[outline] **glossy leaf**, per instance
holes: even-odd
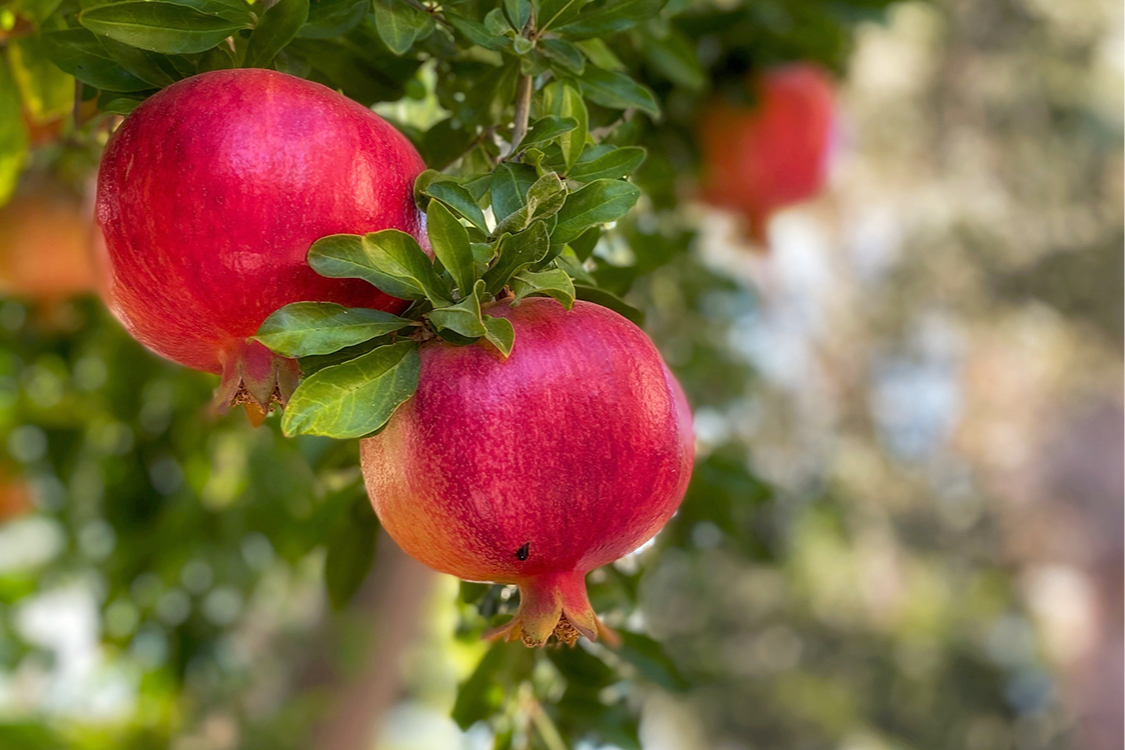
[[[549,59],[571,74],[580,75],[585,71],[585,58],[580,50],[574,44],[562,39],[547,38],[540,41],[539,48]]]
[[[525,205],[499,223],[494,231],[494,235],[522,232],[534,219],[547,219],[555,214],[563,206],[567,196],[566,187],[557,174],[552,172],[543,176],[528,188]]]
[[[574,285],[569,275],[564,270],[553,268],[548,270],[537,272],[526,270],[519,273],[512,277],[511,285],[517,301],[532,294],[541,294],[555,298],[568,309],[572,307],[575,297]]]
[[[412,321],[378,310],[362,308],[347,308],[334,303],[300,302],[288,305],[271,314],[262,324],[255,338],[276,353],[293,358],[328,354],[410,326]]]
[[[645,317],[644,312],[630,305],[615,295],[602,289],[576,283],[575,288],[576,299],[593,302],[616,312],[639,326],[643,326]]]
[[[419,300],[428,298],[436,304],[449,302],[451,295],[449,289],[437,274],[430,259],[423,252],[414,238],[398,230],[386,230],[362,236],[354,235],[333,235],[317,241],[310,249],[308,256],[309,265],[319,274],[333,278],[358,278],[366,280],[388,294],[403,299]]]
[[[455,182],[448,180],[440,180],[431,183],[422,189],[421,193],[426,196],[437,199],[466,219],[474,226],[483,232],[488,231],[484,215],[479,205],[470,192],[464,187]]]
[[[79,80],[97,89],[118,92],[138,92],[154,88],[153,84],[129,72],[116,61],[93,33],[83,27],[43,33],[38,39],[44,51],[53,63]]]
[[[528,229],[520,233],[508,236],[501,242],[499,256],[492,268],[483,276],[487,292],[494,294],[500,291],[513,274],[543,259],[550,250],[550,236],[544,221],[534,221]]]
[[[402,0],[374,0],[374,17],[379,36],[391,51],[397,55],[404,55],[412,47],[414,43],[433,22],[430,17]]]
[[[420,369],[420,359],[415,341],[404,341],[381,347],[342,364],[324,368],[303,381],[293,394],[284,413],[282,428],[286,435],[320,435],[342,439],[362,437],[383,427],[399,406],[416,391]]]
[[[588,0],[542,0],[539,4],[539,14],[537,20],[537,25],[540,31],[559,27],[568,23],[578,16],[583,7],[587,5]]]
[[[610,0],[593,9],[587,8],[575,21],[558,27],[557,31],[572,38],[581,39],[607,36],[622,31],[656,16],[667,0]]]
[[[438,331],[451,331],[456,334],[467,339],[475,339],[483,336],[487,333],[482,318],[479,296],[475,293],[470,293],[458,303],[434,309],[426,315],[429,320]]]
[[[484,338],[507,358],[510,354],[514,344],[515,334],[512,324],[506,319],[484,315],[483,320],[485,331]]]
[[[606,107],[617,109],[638,109],[655,117],[660,114],[660,109],[655,97],[651,91],[625,74],[588,67],[580,82],[582,92],[589,100]]]
[[[497,220],[501,221],[519,209],[525,207],[527,202],[526,195],[528,190],[538,178],[534,169],[522,164],[510,164],[506,163],[498,166],[492,175],[491,186],[492,207]]]
[[[642,147],[623,147],[610,150],[594,158],[586,159],[587,155],[592,154],[589,150],[570,170],[567,176],[572,179],[587,182],[602,179],[616,179],[627,176],[637,169],[645,159],[646,153]]]
[[[568,170],[578,161],[586,146],[588,135],[588,112],[580,91],[570,84],[560,82],[551,85],[547,90],[548,108],[558,116],[574,119],[578,125],[572,130],[562,135],[558,140],[563,158],[564,169]]]
[[[578,237],[590,227],[616,220],[628,212],[640,197],[640,191],[635,185],[618,180],[596,180],[568,196],[565,203],[558,213],[558,223],[552,237],[553,244],[562,244]]]
[[[186,54],[207,51],[246,25],[243,23],[205,14],[186,6],[163,2],[128,2],[97,6],[79,13],[79,21],[87,29],[120,42],[151,51],[167,54]]]
[[[521,142],[519,148],[525,148],[547,144],[576,129],[579,123],[576,119],[569,117],[561,117],[549,115],[534,122]]]
[[[249,38],[242,67],[267,67],[278,53],[295,38],[299,30],[306,22],[310,10],[309,0],[280,0],[268,8]]]
[[[435,255],[452,277],[462,297],[470,294],[475,280],[475,266],[468,233],[464,227],[444,204],[435,199],[430,202],[427,212],[427,232]]]

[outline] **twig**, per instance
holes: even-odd
[[[517,90],[515,106],[515,113],[511,141],[511,146],[507,156],[511,157],[527,134],[533,85],[533,81],[531,75],[521,74],[517,84]]]

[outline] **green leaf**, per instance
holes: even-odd
[[[481,317],[480,299],[474,289],[457,304],[436,308],[425,315],[438,331],[451,331],[456,334],[467,339],[474,339],[484,336],[487,332]],[[479,289],[483,291],[483,284],[479,284]]]
[[[420,359],[415,341],[405,341],[381,347],[342,364],[324,368],[303,381],[291,397],[283,415],[282,428],[287,437],[302,434],[319,435],[341,439],[362,437],[383,427],[397,408],[416,391],[420,370]]]
[[[531,12],[531,4],[530,0],[504,0],[503,4],[506,14],[514,29],[518,31],[522,31],[530,18]]]
[[[437,199],[466,219],[474,226],[483,232],[488,231],[484,215],[477,202],[466,188],[457,183],[450,180],[441,180],[430,183],[422,189],[421,193],[426,196]]]
[[[559,117],[552,114],[535,121],[519,145],[519,149],[550,143],[564,134],[574,130],[578,127],[578,121],[570,117]]]
[[[537,179],[537,175],[534,169],[526,165],[505,163],[498,166],[493,173],[491,183],[491,195],[493,212],[498,222],[503,220],[516,211],[526,206],[527,201],[526,196],[528,190]]]
[[[320,239],[311,247],[308,256],[309,265],[320,275],[332,278],[359,278],[367,281],[386,293],[401,299],[419,300],[427,298],[436,305],[449,303],[451,295],[446,285],[437,274],[430,259],[421,249],[413,237],[401,231],[391,229],[365,235],[334,235]]]
[[[168,56],[142,49],[116,41],[107,37],[98,40],[103,48],[125,69],[155,87],[162,88],[183,78],[172,64]]]
[[[537,272],[525,270],[512,277],[511,282],[516,301],[532,294],[541,294],[555,298],[568,309],[572,308],[575,297],[574,285],[569,275],[564,270],[553,268],[548,270]]]
[[[645,112],[655,117],[660,115],[659,106],[652,92],[626,75],[589,66],[579,82],[584,95],[593,102],[614,109],[625,109],[634,108]]]
[[[412,321],[378,310],[362,308],[346,308],[335,303],[300,302],[288,305],[271,314],[263,323],[254,338],[276,353],[292,358],[329,354],[412,325]]]
[[[588,112],[581,94],[574,86],[561,82],[550,85],[546,92],[548,108],[558,116],[575,119],[578,124],[574,130],[559,137],[559,145],[563,155],[565,169],[569,170],[581,156],[586,145],[588,134]]]
[[[205,51],[215,46],[246,25],[245,24],[202,13],[186,6],[163,2],[127,2],[92,7],[79,13],[79,21],[86,29],[126,44],[162,54],[187,54]]]
[[[644,54],[650,65],[674,83],[693,91],[701,91],[707,82],[707,76],[698,58],[696,51],[691,42],[683,33],[673,28],[665,38],[659,38],[654,35],[646,34],[642,37]]]
[[[21,107],[19,90],[9,70],[7,61],[0,56],[0,112],[4,113],[0,118],[0,206],[6,204],[14,191],[25,160],[28,144],[26,132],[19,114]]]
[[[298,31],[306,22],[309,12],[309,0],[280,0],[268,8],[249,38],[242,67],[267,67],[278,53],[296,37]]]
[[[584,72],[585,64],[585,58],[579,49],[564,39],[540,39],[539,48],[548,59],[557,64],[564,70],[574,75],[580,75]]]
[[[434,21],[429,15],[413,7],[402,0],[374,0],[374,17],[379,36],[393,53],[400,56],[409,51],[413,44]]]
[[[557,174],[552,172],[544,175],[528,188],[525,206],[499,222],[493,234],[498,236],[506,232],[513,233],[523,231],[534,219],[546,219],[554,215],[565,203],[567,194],[566,187]]]
[[[473,672],[459,688],[456,701],[451,714],[452,718],[464,730],[478,721],[489,719],[497,713],[506,698],[511,696],[517,685],[529,675],[534,667],[536,655],[532,649],[525,648],[520,644],[510,644],[499,641],[491,645]]]
[[[313,0],[310,6],[307,22],[298,32],[298,36],[302,38],[325,39],[339,36],[353,29],[363,18],[370,7],[370,0]]]
[[[583,7],[587,4],[588,0],[540,0],[537,21],[537,25],[540,32],[568,23],[578,16]]]
[[[515,334],[514,329],[509,320],[485,315],[483,319],[485,330],[485,337],[506,359],[510,354],[514,344]]]
[[[474,44],[496,51],[505,49],[511,44],[507,38],[493,34],[485,25],[474,20],[463,17],[453,12],[446,11],[444,15],[449,23],[468,40]]]
[[[427,210],[427,232],[435,255],[452,277],[462,297],[470,295],[473,285],[476,280],[474,262],[468,233],[464,227],[442,202],[432,199]]]
[[[251,6],[242,0],[168,0],[174,4],[187,6],[206,14],[216,16],[245,25],[253,23],[254,18],[251,11]]]
[[[597,37],[603,37],[614,34],[657,16],[662,8],[666,0],[610,0],[599,7],[586,10],[579,19],[556,28],[558,32],[575,39],[583,39]]]
[[[585,182],[589,182],[601,179],[616,179],[627,176],[637,169],[647,156],[645,150],[640,147],[624,147],[613,149],[594,158],[586,158],[596,152],[588,150],[569,172],[567,176],[571,179]]]
[[[636,202],[642,192],[633,184],[617,180],[596,180],[568,196],[564,205],[558,212],[558,223],[552,237],[552,244],[563,244],[577,238],[590,227],[616,220],[625,214]]]
[[[550,250],[550,236],[544,221],[534,221],[526,231],[517,234],[506,236],[501,242],[497,261],[483,277],[488,293],[495,294],[502,289],[512,275],[544,258]]]
[[[616,312],[639,326],[643,326],[645,316],[644,312],[626,303],[615,295],[602,289],[576,283],[575,290],[576,299],[587,301],[603,306]]]
[[[119,95],[115,92],[102,92],[97,101],[97,107],[100,112],[124,115],[129,114],[144,101],[143,100]]]
[[[114,59],[93,33],[83,27],[45,33],[39,37],[39,41],[48,57],[60,68],[84,83],[103,91],[124,92],[138,92],[155,88],[152,84],[129,72]]]

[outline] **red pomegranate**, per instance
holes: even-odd
[[[539,646],[551,636],[573,645],[578,636],[614,638],[592,611],[585,588],[585,573],[630,553],[654,535],[674,513],[686,490],[693,459],[691,415],[683,394],[648,337],[632,323],[606,308],[580,301],[569,311],[552,299],[530,297],[515,307],[505,300],[487,311],[512,322],[516,343],[508,360],[486,344],[458,347],[432,340],[422,346],[420,386],[380,433],[361,442],[361,464],[371,501],[386,530],[406,552],[433,568],[465,579],[518,584],[521,596],[518,612],[512,621],[490,635]]]
[[[754,107],[736,105],[721,99],[712,100],[701,113],[698,132],[704,167],[703,192],[705,201],[740,212],[748,219],[751,239],[764,247],[768,218],[778,209],[813,197],[825,183],[835,124],[833,84],[825,71],[811,63],[795,63],[769,70],[748,82],[757,102]]]
[[[370,110],[321,85],[270,70],[242,69],[204,73],[177,83],[152,96],[130,114],[108,143],[98,176],[97,219],[103,231],[107,304],[136,339],[163,356],[184,365],[223,376],[217,397],[220,404],[252,403],[267,411],[272,401],[284,403],[298,376],[296,363],[276,356],[249,339],[268,315],[292,301],[324,301],[397,312],[405,305],[363,281],[330,279],[315,274],[305,261],[312,242],[332,233],[363,233],[395,228],[422,238],[421,217],[412,200],[413,179],[425,168],[422,159],[406,138]]]

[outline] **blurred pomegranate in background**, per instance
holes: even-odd
[[[814,197],[825,183],[832,146],[835,116],[833,83],[826,72],[816,65],[802,62],[771,69],[748,80],[748,87],[754,98],[754,105],[737,104],[722,98],[715,98],[702,109],[698,126],[699,142],[703,158],[703,196],[710,204],[740,212],[748,220],[750,240],[766,248],[766,226],[771,215],[780,208]]]
[[[38,175],[25,178],[23,186],[0,211],[0,292],[26,299],[35,306],[43,323],[54,324],[64,302],[74,296],[95,291],[95,274],[91,245],[93,234],[92,210],[79,193],[56,179]]]

